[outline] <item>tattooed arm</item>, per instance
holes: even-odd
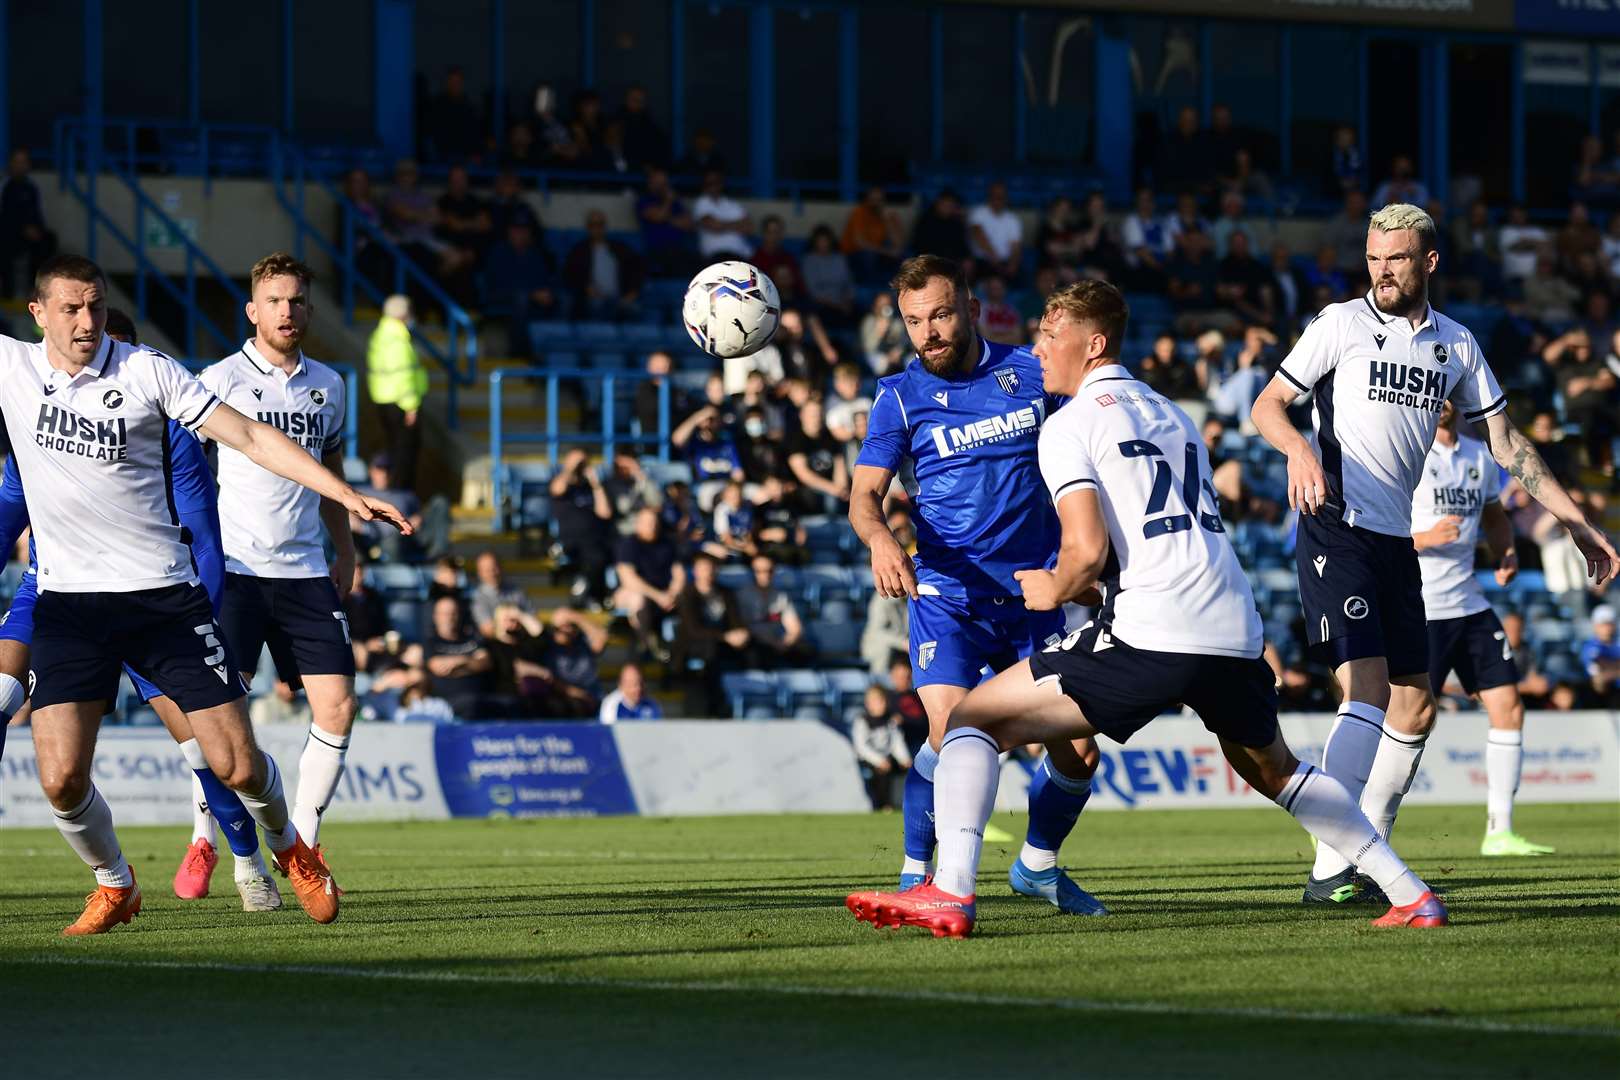
[[[1587,561],[1587,573],[1599,588],[1613,579],[1620,568],[1620,558],[1604,533],[1588,523],[1582,510],[1554,477],[1532,442],[1515,427],[1504,411],[1486,418],[1483,434],[1496,461],[1518,480],[1530,496],[1538,501],[1566,527]]]

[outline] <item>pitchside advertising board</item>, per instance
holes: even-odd
[[[456,817],[545,817],[626,814],[661,816],[791,812],[860,812],[868,808],[855,756],[846,738],[818,722],[674,722],[582,724],[359,725],[328,820],[405,820]],[[1124,746],[1105,739],[1089,810],[1256,807],[1264,804],[1227,766],[1216,741],[1194,718],[1170,717],[1155,722]],[[1521,798],[1525,802],[1610,801],[1620,800],[1620,713],[1534,713],[1527,717]],[[94,776],[122,824],[182,824],[190,821],[190,774],[177,748],[160,729],[109,729],[101,733]],[[1479,715],[1442,715],[1408,800],[1415,803],[1482,803],[1485,795],[1485,719]],[[25,731],[14,731],[0,766],[0,826],[50,826],[53,819],[40,791],[33,749]],[[1282,721],[1288,740],[1301,757],[1316,763],[1333,718],[1325,715],[1292,715]],[[281,765],[290,791],[305,735],[302,729],[269,725],[259,730],[260,741]],[[1022,813],[1029,772],[1011,758],[1004,766],[997,807]]]

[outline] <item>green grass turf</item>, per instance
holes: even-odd
[[[0,831],[0,1062],[7,1077],[195,1075],[205,1059],[226,1075],[436,1076],[805,1075],[1007,1075],[1026,1070],[1088,1076],[1620,1076],[1620,805],[1523,807],[1520,830],[1560,851],[1537,861],[1479,859],[1480,808],[1409,808],[1396,837],[1407,857],[1451,902],[1455,925],[1443,931],[1375,931],[1369,909],[1302,909],[1297,900],[1310,849],[1306,837],[1276,809],[1086,815],[1064,858],[1115,913],[1104,919],[1076,919],[1006,893],[1004,873],[1018,845],[991,844],[981,880],[979,934],[961,943],[858,925],[841,906],[846,891],[891,884],[898,862],[898,819],[892,815],[664,820],[622,819],[330,826],[321,837],[348,892],[337,924],[319,928],[294,907],[271,916],[240,913],[225,864],[209,900],[181,904],[168,889],[185,831],[126,828],[122,837],[147,893],[144,915],[105,937],[67,941],[56,935],[76,914],[90,877],[53,831]],[[1021,837],[1021,817],[996,822]]]

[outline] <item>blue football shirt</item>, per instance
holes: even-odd
[[[897,471],[903,458],[912,459],[916,483],[917,574],[920,592],[959,597],[1020,595],[1014,571],[1052,566],[1061,536],[1058,521],[1042,480],[1038,463],[1038,436],[1049,406],[1038,359],[1026,349],[982,341],[979,364],[967,375],[949,379],[930,374],[916,358],[902,372],[882,378],[869,417],[869,432],[855,463]]]

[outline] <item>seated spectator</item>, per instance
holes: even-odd
[[[1620,395],[1616,391],[1620,379],[1597,352],[1585,327],[1578,327],[1546,344],[1542,351],[1542,359],[1552,368],[1562,400],[1565,420],[1581,427],[1588,465],[1609,476],[1613,475],[1612,441],[1616,432],[1616,415],[1620,408]]]
[[[396,163],[393,185],[382,205],[384,225],[395,242],[407,256],[433,273],[441,281],[448,281],[469,264],[461,254],[438,237],[439,213],[434,198],[419,187],[419,170],[415,161],[404,159]]]
[[[1212,412],[1230,423],[1243,425],[1245,435],[1255,435],[1249,417],[1253,404],[1273,375],[1265,359],[1266,350],[1277,346],[1278,338],[1267,327],[1250,326],[1245,329],[1242,347],[1237,356],[1234,370],[1212,379],[1209,397]]]
[[[1538,708],[1543,706],[1551,690],[1551,683],[1542,671],[1534,649],[1529,646],[1525,637],[1525,620],[1523,615],[1515,611],[1506,611],[1500,616],[1505,638],[1505,643],[1512,655],[1519,674],[1518,690],[1527,707]]]
[[[1554,256],[1550,249],[1542,248],[1534,258],[1534,272],[1521,282],[1523,298],[1526,306],[1541,323],[1554,325],[1567,324],[1575,320],[1575,306],[1581,299],[1580,290],[1564,277],[1558,275]]]
[[[732,387],[727,385],[722,372],[711,372],[705,379],[703,402],[697,406],[697,412],[706,407],[712,408],[715,413],[722,431],[733,432],[736,428],[739,418],[735,400],[731,395],[734,391]],[[746,386],[746,373],[740,379],[740,389]]]
[[[670,352],[660,349],[648,354],[645,369],[650,378],[640,381],[636,388],[633,408],[635,420],[642,436],[655,436],[661,431],[661,423],[666,421],[671,428],[688,414],[685,405],[686,395],[669,378],[675,366]],[[668,389],[667,417],[661,413],[662,390],[666,385]],[[642,444],[649,449],[650,444]]]
[[[1350,291],[1349,280],[1345,272],[1340,269],[1334,249],[1326,244],[1318,249],[1315,263],[1303,274],[1306,287],[1313,293],[1323,289],[1333,298],[1328,302],[1336,302],[1345,298]]]
[[[1541,512],[1528,532],[1539,547],[1540,559],[1547,589],[1565,609],[1583,616],[1602,595],[1591,586],[1587,573],[1587,561],[1566,527],[1544,508],[1538,508]],[[1604,517],[1608,499],[1602,492],[1571,488],[1568,493],[1590,523],[1600,527]]]
[[[951,188],[944,188],[917,219],[912,235],[911,250],[939,255],[960,263],[971,258],[968,229],[960,197]]]
[[[717,563],[712,557],[700,553],[693,561],[692,578],[681,591],[677,603],[678,623],[672,650],[676,669],[688,678],[688,714],[702,717],[726,716],[729,707],[721,688],[723,674],[743,668],[744,653],[751,640],[749,631],[742,621],[735,598],[730,590],[718,584],[716,577]]]
[[[755,554],[750,561],[752,581],[738,591],[736,599],[741,620],[749,632],[751,666],[768,670],[783,664],[790,665],[811,659],[812,645],[805,638],[805,626],[791,598],[775,584],[775,562],[766,554]]]
[[[477,160],[483,150],[483,132],[488,129],[479,111],[467,97],[464,72],[458,66],[447,71],[441,93],[429,99],[422,118],[423,154],[430,161],[457,163]]]
[[[492,199],[486,204],[491,218],[492,234],[496,241],[508,235],[508,231],[513,222],[521,220],[530,224],[532,244],[542,247],[543,229],[540,218],[523,194],[520,182],[516,174],[509,169],[504,169],[495,176]]]
[[[574,295],[573,318],[617,321],[634,317],[639,309],[639,297],[643,282],[643,271],[640,257],[629,246],[608,237],[606,216],[598,209],[587,212],[586,223],[587,236],[572,249],[565,262],[563,273],[564,283]]]
[[[746,259],[754,248],[748,239],[753,227],[749,214],[741,204],[726,194],[723,174],[715,169],[704,174],[701,194],[693,204],[692,217],[696,224],[699,254],[707,261],[731,257]]]
[[[1503,276],[1512,281],[1522,281],[1537,275],[1539,258],[1551,239],[1543,227],[1530,223],[1526,206],[1515,204],[1509,208],[1507,220],[1498,231],[1498,247],[1501,253]]]
[[[666,660],[668,656],[659,634],[663,617],[675,611],[677,598],[686,584],[685,568],[676,561],[674,547],[663,536],[658,511],[648,508],[638,512],[633,520],[633,532],[619,541],[615,556],[619,583],[614,606],[628,613],[636,637],[638,654]]]
[[[650,167],[666,168],[670,159],[670,142],[667,134],[652,116],[648,108],[648,95],[645,87],[635,84],[626,89],[618,121],[623,133],[623,152],[630,169],[640,172]]]
[[[1240,147],[1235,153],[1233,175],[1222,183],[1226,190],[1237,193],[1247,205],[1260,204],[1268,207],[1274,202],[1275,188],[1270,177],[1255,165],[1251,150]]]
[[[769,478],[784,480],[791,475],[787,462],[786,435],[785,426],[780,418],[773,424],[769,413],[763,407],[751,406],[744,413],[739,451],[742,458],[745,482],[757,485]],[[780,414],[780,408],[773,405],[773,410]]]
[[[1335,131],[1325,194],[1330,198],[1340,198],[1352,191],[1359,191],[1366,181],[1363,155],[1358,142],[1355,128],[1349,125],[1340,125]]]
[[[1214,252],[1218,259],[1224,259],[1229,252],[1231,238],[1237,234],[1244,234],[1252,251],[1254,238],[1249,232],[1249,227],[1244,221],[1244,208],[1242,196],[1235,191],[1227,191],[1220,198],[1220,215],[1212,224],[1209,230]]]
[[[807,535],[795,503],[790,501],[786,487],[781,479],[771,475],[760,483],[753,502],[752,541],[755,551],[767,555],[778,564],[802,565],[808,560]]]
[[[582,154],[576,165],[582,171],[603,175],[603,179],[593,182],[591,186],[628,191],[628,184],[633,178],[631,164],[625,151],[623,127],[618,118],[606,120],[602,126],[598,142],[586,153]]]
[[[777,385],[793,379],[803,379],[820,386],[830,365],[838,363],[839,355],[819,317],[812,314],[807,317],[796,308],[784,307],[781,313],[777,332],[770,343],[752,355],[753,363],[747,366],[764,370],[780,372],[775,378]]]
[[[429,580],[427,597],[430,605],[439,599],[448,597],[455,600],[466,609],[467,599],[465,595],[466,580],[459,557],[451,555],[445,555],[435,560]]]
[[[1184,192],[1177,197],[1175,210],[1168,219],[1168,225],[1179,250],[1183,245],[1186,237],[1193,234],[1201,234],[1206,242],[1206,248],[1210,247],[1209,241],[1212,234],[1211,224],[1200,213],[1198,200],[1192,193]]]
[[[882,187],[873,185],[866,190],[861,201],[852,208],[846,218],[839,244],[857,278],[866,282],[883,281],[896,269],[903,250],[903,230],[899,214],[889,207]]]
[[[550,160],[536,139],[533,128],[527,121],[519,120],[508,127],[505,143],[497,160],[502,169],[530,171],[537,171],[545,168],[550,164]]]
[[[780,299],[785,304],[801,302],[804,298],[803,275],[798,259],[783,246],[785,228],[780,216],[773,214],[764,218],[761,224],[761,240],[759,248],[753,253],[752,262],[776,285]]]
[[[1620,643],[1616,637],[1616,610],[1608,604],[1596,606],[1591,615],[1591,635],[1581,643],[1578,652],[1579,662],[1590,680],[1590,689],[1597,700],[1606,708],[1620,707]]]
[[[314,714],[305,695],[301,694],[285,681],[278,678],[273,681],[271,693],[256,695],[249,700],[249,717],[255,727],[274,724],[295,724],[308,727]]]
[[[553,675],[542,663],[545,628],[532,613],[501,603],[493,612],[485,644],[492,662],[491,703],[504,716],[517,719],[576,715],[567,706],[563,695],[555,690]]]
[[[1101,192],[1094,191],[1085,198],[1082,211],[1076,222],[1077,261],[1077,277],[1087,274],[1101,274],[1105,279],[1116,282],[1122,279],[1125,266],[1125,256],[1120,237],[1110,218],[1105,198]],[[1059,284],[1067,283],[1068,279],[1061,272],[1057,279]]]
[[[1023,315],[1008,301],[1006,282],[997,274],[980,279],[980,315],[977,329],[982,337],[995,343],[1013,345],[1022,344],[1024,339]]]
[[[1546,464],[1553,476],[1566,486],[1574,486],[1577,479],[1577,472],[1574,452],[1571,444],[1573,440],[1566,439],[1564,431],[1551,411],[1538,411],[1527,426],[1525,432]]]
[[[375,521],[365,522],[351,515],[350,527],[356,538],[356,546],[365,550],[371,561],[392,562],[417,562],[422,552],[417,536],[403,536],[397,530]],[[391,503],[398,508],[419,534],[425,524],[420,501],[414,491],[391,486],[392,457],[384,452],[373,456],[368,465],[368,483],[356,487],[360,493]]]
[[[896,654],[905,655],[909,649],[909,613],[906,597],[888,598],[873,589],[868,605],[867,614],[860,643],[860,654],[873,676],[880,676],[888,671],[892,656]]]
[[[833,394],[824,409],[827,429],[834,438],[842,442],[849,442],[854,438],[855,418],[858,413],[870,414],[873,402],[862,390],[859,370],[853,363],[841,363],[833,369]]]
[[[661,706],[656,699],[646,695],[644,676],[639,666],[632,663],[624,666],[621,670],[616,689],[604,698],[598,712],[598,721],[603,724],[611,724],[623,721],[650,721],[662,719],[664,714]]]
[[[659,509],[660,523],[665,535],[675,547],[678,559],[684,562],[688,561],[708,538],[710,533],[688,485],[678,479],[665,486],[663,505]]]
[[[854,302],[855,284],[848,259],[837,247],[836,238],[829,226],[819,225],[812,231],[809,248],[800,264],[805,294],[817,315],[829,325],[842,326],[853,323],[855,316]]]
[[[683,176],[703,176],[710,172],[717,172],[723,176],[727,166],[726,158],[718,148],[716,137],[711,130],[703,128],[695,131],[689,143],[687,154],[675,165],[673,172]]]
[[[33,280],[41,263],[57,252],[57,236],[47,227],[38,186],[30,176],[31,159],[27,149],[18,148],[12,151],[7,161],[7,176],[0,188],[0,296],[14,296],[13,265],[20,256],[26,259],[24,293],[31,293]]]
[[[1035,243],[1038,268],[1050,267],[1058,271],[1062,280],[1071,281],[1077,277],[1084,243],[1073,201],[1069,197],[1060,195],[1050,201],[1037,225]]]
[[[495,238],[492,219],[486,202],[470,190],[469,173],[464,165],[451,166],[447,176],[446,191],[437,199],[438,221],[436,232],[441,239],[455,249],[459,257],[471,265],[481,261]]]
[[[902,650],[892,655],[888,671],[888,683],[891,693],[892,707],[899,715],[908,750],[914,754],[919,750],[928,737],[929,727],[926,710],[914,685],[914,676],[907,650]]]
[[[1158,151],[1154,179],[1161,187],[1173,190],[1194,190],[1208,188],[1212,184],[1214,163],[1210,157],[1208,140],[1199,129],[1199,112],[1191,106],[1185,106],[1178,111],[1174,129],[1166,135]]]
[[[602,695],[600,676],[600,658],[609,641],[608,633],[580,612],[568,607],[558,607],[551,612],[551,625],[546,630],[540,660],[551,676],[553,692],[561,698],[565,711],[561,714],[574,718],[586,719],[596,715]]]
[[[1567,272],[1574,269],[1583,255],[1597,255],[1602,249],[1602,235],[1591,221],[1588,209],[1584,203],[1577,201],[1570,205],[1565,224],[1557,233],[1554,243],[1561,269]]]
[[[1168,333],[1162,333],[1155,338],[1151,353],[1139,363],[1139,378],[1157,392],[1172,399],[1190,399],[1200,395],[1200,390],[1196,369],[1181,356],[1175,335]]]
[[[358,222],[352,227],[356,271],[380,290],[390,289],[392,284],[391,257],[373,241],[371,234],[359,221],[381,230],[384,226],[383,214],[373,197],[370,177],[362,168],[354,168],[345,174],[342,189],[343,199],[338,207],[333,235],[334,242],[340,246],[344,243],[345,215],[352,215]]]
[[[765,373],[757,370],[747,372],[741,393],[734,395],[732,400],[734,409],[740,418],[738,424],[738,434],[750,438],[760,437],[743,430],[749,411],[756,411],[765,419],[767,430],[781,431],[784,427],[785,411],[779,400],[768,393],[769,382]],[[859,386],[857,373],[857,391]]]
[[[1215,181],[1216,186],[1224,187],[1230,184],[1234,176],[1236,156],[1245,149],[1245,138],[1233,123],[1232,113],[1229,105],[1218,102],[1211,106],[1209,126],[1202,136],[1209,170]],[[1200,178],[1207,185],[1207,178]]]
[[[1176,248],[1175,237],[1167,220],[1159,215],[1153,191],[1147,187],[1137,191],[1134,211],[1126,217],[1122,229],[1122,241],[1127,269],[1126,281],[1130,288],[1157,292],[1163,290],[1166,282],[1166,265]]]
[[[1179,251],[1168,265],[1168,293],[1176,312],[1176,326],[1178,333],[1192,335],[1209,326],[1229,327],[1234,321],[1233,317],[1218,307],[1216,289],[1218,277],[1217,264],[1209,250],[1209,240],[1203,232],[1195,231],[1182,234],[1178,240]]]
[[[787,440],[788,465],[793,477],[801,486],[797,503],[804,514],[844,513],[850,490],[849,474],[840,442],[826,429],[822,402],[811,398],[799,410],[799,430]]]
[[[432,694],[446,701],[460,720],[480,719],[491,684],[493,661],[485,643],[476,630],[464,617],[460,601],[444,595],[435,601],[432,608],[431,628],[423,645],[413,647],[419,654],[421,662],[410,665],[424,668],[429,677]]]
[[[388,650],[388,636],[392,630],[385,597],[374,588],[363,556],[358,556],[350,590],[342,601],[357,672],[373,673],[381,667]],[[394,633],[396,654],[399,635]]]
[[[1293,266],[1291,253],[1285,243],[1279,242],[1273,245],[1271,263],[1271,284],[1277,316],[1279,329],[1294,327],[1301,316],[1303,303],[1307,290],[1299,275]]]
[[[506,582],[498,554],[491,549],[485,549],[478,554],[475,561],[476,584],[470,598],[470,613],[479,633],[486,637],[493,635],[495,608],[502,605],[511,606],[526,614],[534,612],[533,603],[525,591]]]
[[[880,292],[873,297],[871,309],[862,318],[859,331],[861,351],[871,372],[879,377],[902,370],[912,352],[908,336],[895,308],[893,296],[890,292]]]
[[[533,97],[532,112],[528,120],[547,167],[563,167],[573,164],[581,149],[575,144],[572,132],[559,114],[559,98],[554,88],[544,83],[536,87]]]
[[[606,571],[611,555],[613,508],[606,491],[583,448],[570,451],[549,484],[552,514],[557,526],[557,541],[565,565],[575,574],[569,593],[576,600],[589,599],[600,604],[607,599]]]
[[[1368,206],[1366,196],[1358,189],[1351,189],[1345,193],[1341,211],[1322,227],[1317,246],[1318,262],[1323,262],[1322,248],[1330,249],[1332,253],[1326,265],[1336,269],[1351,280],[1361,281],[1365,276],[1366,252],[1366,238],[1368,226]]]
[[[530,220],[515,215],[508,224],[503,240],[490,250],[484,272],[486,294],[491,313],[506,313],[508,349],[514,357],[527,358],[534,354],[529,326],[533,320],[557,317],[559,308],[549,257],[536,243]]]
[[[1377,207],[1404,203],[1422,207],[1430,203],[1430,195],[1426,186],[1415,178],[1412,159],[1406,155],[1398,155],[1392,160],[1390,177],[1380,185],[1374,194],[1372,202]]]
[[[675,192],[664,169],[653,166],[647,170],[645,188],[636,201],[635,211],[642,238],[648,272],[657,276],[684,276],[690,271],[693,223],[685,203]]]
[[[1497,232],[1491,225],[1488,206],[1483,199],[1476,199],[1470,205],[1467,217],[1454,221],[1451,228],[1452,285],[1459,296],[1476,303],[1484,296],[1499,295],[1501,283],[1501,264]]]
[[[968,217],[970,248],[982,271],[998,274],[1009,281],[1018,281],[1022,269],[1023,225],[1018,216],[1008,205],[1007,187],[1004,182],[994,181],[989,185],[986,202],[972,210]]]
[[[751,556],[757,550],[753,541],[754,507],[744,499],[743,483],[735,480],[726,482],[714,504],[713,541],[703,549],[718,559],[743,558]]]
[[[700,409],[678,427],[670,439],[674,447],[684,451],[693,471],[693,488],[699,507],[706,511],[711,510],[720,492],[727,482],[744,480],[741,457],[731,432],[721,426],[719,410],[707,405]]]
[[[603,111],[600,95],[593,89],[586,88],[575,91],[568,128],[575,151],[574,166],[583,171],[599,164],[604,131],[607,121]]]
[[[856,713],[851,724],[850,737],[857,757],[861,763],[869,797],[874,810],[893,809],[901,804],[906,771],[911,767],[911,756],[901,726],[901,716],[894,709],[889,695],[882,686],[874,684],[867,691],[862,707]]]
[[[1217,297],[1223,307],[1245,323],[1271,325],[1275,317],[1271,287],[1274,274],[1250,253],[1250,236],[1244,231],[1230,233],[1228,254],[1218,262],[1216,284]]]
[[[621,535],[629,535],[635,515],[643,509],[661,510],[663,494],[658,485],[649,477],[637,456],[626,450],[619,450],[615,454],[612,466],[604,481],[604,486],[613,509],[614,517]]]

